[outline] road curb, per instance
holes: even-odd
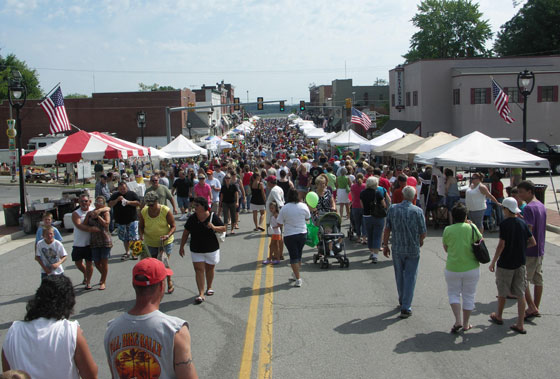
[[[0,245],[4,244],[13,240],[21,238],[27,235],[23,232],[25,231],[20,231],[0,237]]]
[[[553,233],[560,234],[560,227],[551,224],[547,224],[546,226],[546,230],[551,232]]]

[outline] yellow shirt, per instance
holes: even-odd
[[[152,247],[160,247],[160,236],[168,234],[171,229],[167,221],[166,216],[169,212],[170,208],[162,204],[159,215],[153,218],[148,215],[148,206],[146,206],[140,211],[144,220],[144,240],[147,246]],[[174,236],[172,235],[162,244],[165,246],[172,243],[174,240]]]

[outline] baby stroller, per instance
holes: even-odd
[[[342,220],[338,214],[334,212],[330,212],[319,216],[317,224],[319,228],[318,235],[319,237],[318,252],[313,255],[313,262],[316,263],[320,262],[322,270],[329,267],[329,258],[336,259],[340,265],[340,268],[349,267],[349,261],[347,257],[344,241],[343,242],[344,235],[341,231]]]

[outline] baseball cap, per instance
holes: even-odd
[[[206,178],[204,175],[200,174],[199,173],[198,178],[199,180],[203,179],[207,179]]]
[[[520,213],[521,211],[518,206],[517,200],[515,198],[511,197],[508,197],[503,200],[502,205],[503,207],[508,209],[510,211],[515,214]]]
[[[265,179],[267,182],[276,182],[277,178],[277,177],[273,175],[271,175],[269,176]]]
[[[213,173],[213,171],[212,170],[208,170],[205,172],[209,175],[212,175]]]
[[[128,175],[125,173],[123,173],[121,177],[121,178],[125,179],[123,178],[128,178]]]
[[[173,275],[173,271],[165,266],[162,262],[157,259],[153,258],[145,258],[136,264],[133,269],[133,284],[137,286],[148,286],[159,283],[164,280],[168,276]],[[143,280],[138,277],[145,277],[147,280]]]

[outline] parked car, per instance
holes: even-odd
[[[526,141],[526,148],[524,149],[522,140],[513,140],[501,141],[504,143],[520,149],[525,150],[530,153],[537,156],[548,159],[551,168],[555,174],[560,174],[560,154],[557,150],[546,143],[538,140],[531,139]]]

